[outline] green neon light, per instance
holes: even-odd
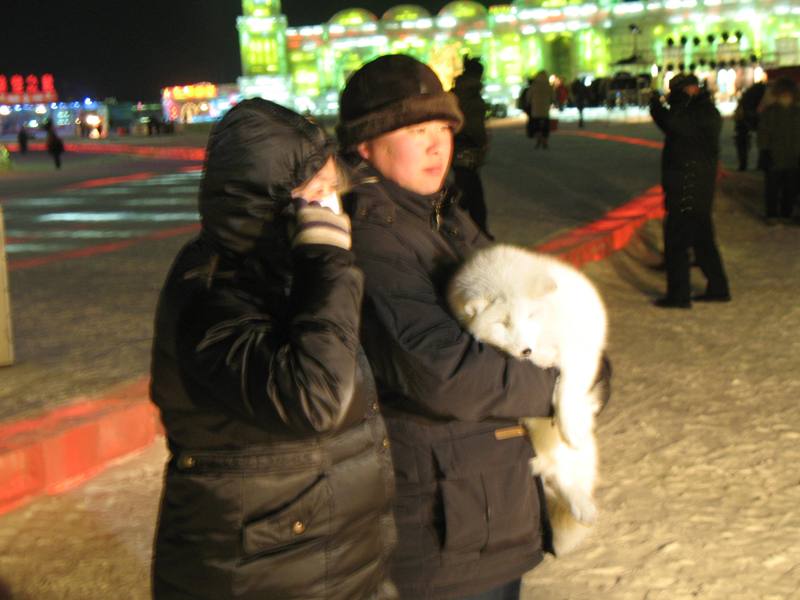
[[[482,17],[486,15],[487,11],[484,6],[471,0],[457,0],[448,4],[442,8],[439,14],[442,16],[449,16],[461,20],[468,20]]]
[[[415,21],[422,18],[429,18],[431,15],[427,10],[420,6],[408,4],[401,4],[390,9],[385,12],[381,20],[385,22]]]
[[[347,9],[337,12],[330,20],[328,24],[344,26],[356,26],[374,22],[378,19],[376,16],[367,10],[355,8],[356,9]]]
[[[243,0],[242,6],[244,16],[264,17],[273,16],[280,16],[281,12],[281,7],[280,0]]]

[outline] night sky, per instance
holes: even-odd
[[[62,100],[115,97],[121,101],[158,101],[162,86],[207,81],[232,84],[241,73],[236,17],[242,14],[241,0],[2,0],[3,7],[0,13],[0,75],[53,73],[57,90]],[[282,0],[282,10],[291,26],[323,23],[342,8],[361,7],[370,10],[379,17],[390,7],[407,2],[396,0]],[[448,0],[420,0],[414,3],[425,7],[435,14]],[[496,0],[482,4],[500,4],[503,0]]]

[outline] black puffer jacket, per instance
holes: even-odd
[[[386,578],[386,565],[395,537],[390,505],[393,488],[391,463],[372,377],[358,341],[363,276],[353,265],[352,252],[328,245],[299,245],[291,252],[288,237],[290,192],[324,165],[332,151],[320,129],[300,116],[265,101],[252,100],[233,108],[211,133],[200,198],[202,233],[182,249],[172,266],[158,303],[152,361],[152,399],[160,408],[172,456],[167,466],[154,557],[153,588],[155,598],[353,600],[394,598],[397,594]]]
[[[443,290],[452,272],[472,250],[488,243],[467,215],[445,194],[425,196],[416,195],[381,177],[374,169],[362,163],[354,176],[362,181],[346,199],[353,224],[353,242],[358,264],[364,270],[366,285],[362,340],[374,372],[391,442],[398,494],[395,505],[399,541],[391,575],[403,598],[416,600],[454,598],[478,593],[520,576],[542,560],[539,496],[527,462],[533,453],[528,438],[514,434],[517,417],[550,415],[555,374],[509,357],[477,341],[461,328],[447,309]]]
[[[670,107],[665,107],[655,97],[650,106],[651,115],[657,125],[666,134],[662,156],[662,186],[665,193],[666,208],[669,212],[691,210],[709,213],[712,205],[719,158],[719,142],[722,124],[721,116],[708,93],[701,92],[693,97],[681,92],[673,92],[669,97]]]

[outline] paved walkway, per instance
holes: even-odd
[[[726,178],[718,207],[719,232],[735,298],[731,305],[698,306],[687,312],[658,311],[648,301],[663,290],[663,273],[646,266],[658,262],[659,221],[651,221],[624,251],[586,267],[606,296],[611,317],[611,349],[616,368],[614,401],[599,422],[604,481],[598,495],[605,514],[592,541],[573,557],[547,561],[526,580],[526,593],[533,599],[791,598],[798,594],[798,487],[787,466],[797,463],[798,331],[798,227],[767,228],[760,223],[760,177],[752,173]],[[165,453],[162,438],[74,490],[100,463],[124,451],[107,440],[132,439],[138,449],[157,433],[144,390],[148,336],[155,292],[168,259],[189,232],[90,260],[15,271],[12,292],[28,291],[17,298],[15,317],[31,327],[20,328],[22,362],[0,375],[15,386],[17,400],[51,390],[55,399],[104,388],[101,402],[84,402],[15,428],[0,421],[0,482],[4,472],[24,473],[14,485],[42,486],[50,494],[0,517],[0,598],[75,598],[146,597],[151,537]],[[484,174],[492,199],[490,224],[500,239],[526,244],[548,240],[548,248],[582,262],[628,244],[633,228],[657,214],[658,199],[652,189],[660,137],[652,126],[617,126],[585,132],[565,129],[549,154],[535,154],[511,121],[495,134],[504,154],[491,157]],[[77,164],[58,176],[60,186],[74,186],[87,177],[105,186],[103,162],[89,155],[72,155]],[[150,204],[177,191],[160,192],[138,175],[163,168],[142,158],[114,169],[130,179],[127,193],[145,197],[138,182],[152,190]],[[9,453],[4,443],[35,437],[45,430],[50,441],[31,454]],[[573,234],[575,227],[630,199],[631,187],[645,193],[636,204]],[[5,181],[26,203],[24,171]],[[0,515],[16,492],[7,486],[0,490]],[[28,169],[54,177],[45,160],[36,159]],[[637,166],[631,173],[611,168],[622,159]],[[46,347],[40,340],[43,321],[48,322]],[[109,395],[106,380],[122,384]],[[81,336],[67,334],[79,322]],[[598,146],[579,142],[587,134]],[[87,290],[92,290],[92,302],[84,305]],[[120,419],[119,406],[131,409]],[[21,459],[33,468],[18,469]],[[45,192],[45,177],[36,180]]]

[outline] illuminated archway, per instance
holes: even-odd
[[[193,122],[195,117],[200,113],[200,107],[196,103],[192,102],[187,102],[181,106],[180,113],[180,119],[182,123],[188,124]]]

